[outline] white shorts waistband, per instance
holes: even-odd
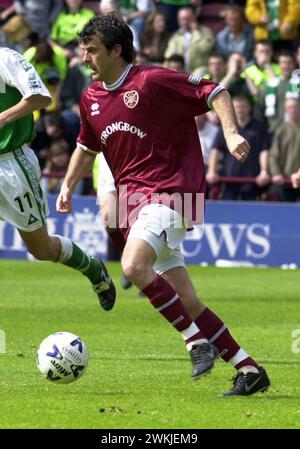
[[[5,161],[11,159],[15,157],[14,155],[14,151],[18,150],[18,148],[14,149],[16,150],[12,150],[6,153],[0,153],[0,161]],[[20,149],[25,150],[29,149],[28,145],[26,144],[25,144],[21,146]]]

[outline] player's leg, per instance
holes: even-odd
[[[108,236],[108,252],[110,249],[112,253],[117,253],[119,257],[121,257],[125,244],[125,240],[123,234],[118,228],[118,199],[113,176],[102,152],[99,156],[99,163],[98,167],[99,171],[98,175],[97,196],[100,208],[101,217]],[[126,289],[132,285],[123,273],[121,280],[122,287]]]
[[[122,257],[122,263],[123,271],[136,286],[145,293],[150,300],[151,304],[164,316],[175,329],[180,332],[185,342],[186,346],[192,357],[193,369],[192,375],[195,379],[208,372],[212,369],[214,362],[215,354],[214,349],[208,342],[198,327],[193,321],[187,312],[178,294],[168,282],[154,271],[153,266],[155,262],[160,256],[162,252],[167,251],[167,244],[163,233],[158,230],[160,220],[157,215],[161,212],[163,208],[155,207],[159,205],[150,205],[143,208],[137,220],[131,229]],[[185,230],[177,231],[177,239],[181,232],[183,238],[185,234]],[[169,208],[170,213],[175,214]]]
[[[108,241],[108,252],[117,253],[118,257],[114,260],[119,260],[122,254],[123,250],[125,246],[125,239],[122,233],[118,227],[118,220],[117,195],[116,191],[105,191],[105,190],[100,193],[98,189],[98,197],[101,217],[107,233]],[[121,284],[124,289],[130,288],[132,284],[128,278],[122,273]]]
[[[69,239],[59,236],[48,236],[46,224],[46,218],[49,212],[47,200],[42,190],[39,182],[40,176],[40,170],[37,158],[29,147],[24,146],[8,155],[6,160],[1,160],[1,187],[0,191],[1,217],[17,229],[28,249],[35,257],[42,260],[57,261],[79,270],[90,279],[101,303],[102,307],[108,310],[112,307],[115,301],[115,290],[112,282],[107,275],[106,270],[102,262],[88,256],[74,243]]]
[[[39,260],[58,262],[70,267],[80,272],[89,279],[103,309],[108,310],[112,309],[115,302],[116,292],[112,281],[108,274],[104,263],[100,260],[85,253],[81,248],[68,238],[58,235],[49,236],[46,225],[41,226],[43,227],[30,232],[24,231],[19,229],[19,232],[28,250],[33,256]]]
[[[193,320],[197,319],[201,313],[205,310],[205,306],[198,298],[192,283],[184,266],[177,266],[170,269],[163,273],[162,275],[173,287],[177,291],[181,298],[188,312]]]
[[[118,228],[117,203],[117,195],[116,191],[102,191],[100,195],[99,189],[97,194],[99,203],[100,210],[100,214],[106,231],[108,236],[109,244],[118,252],[120,257],[125,245],[125,240],[121,232]]]
[[[225,393],[225,395],[249,395],[267,389],[270,384],[268,377],[263,368],[241,348],[231,335],[227,327],[219,317],[202,303],[197,296],[188,274],[184,267],[176,267],[164,272],[162,275],[174,288],[180,296],[184,304],[190,315],[206,337],[218,350],[220,355],[224,361],[232,364],[238,371],[233,389]]]

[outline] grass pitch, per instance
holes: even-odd
[[[138,297],[136,288],[124,292],[119,285],[120,271],[119,264],[108,264],[118,288],[117,304],[112,312],[102,312],[88,282],[81,274],[60,265],[0,260],[0,327],[6,334],[6,353],[0,353],[0,389],[1,393],[0,428],[35,428],[161,429],[270,428],[300,428],[300,344],[291,334],[293,330],[300,329],[300,270],[286,271],[275,269],[229,269],[188,267],[197,290],[208,306],[221,316],[245,350],[255,357],[268,371],[272,384],[268,393],[242,398],[222,398],[217,395],[231,386],[230,379],[235,374],[234,368],[218,360],[212,374],[196,382],[191,380],[191,364],[181,338],[149,304],[147,299]],[[89,367],[81,379],[71,385],[56,385],[44,380],[36,366],[36,351],[42,339],[56,331],[68,331],[82,336],[90,351]]]

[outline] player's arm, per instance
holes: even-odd
[[[247,159],[248,154],[250,150],[250,146],[246,139],[239,134],[237,120],[235,112],[233,106],[230,94],[226,90],[222,90],[213,97],[212,102],[212,107],[215,111],[219,117],[226,142],[229,151],[238,161],[243,162]]]
[[[91,170],[96,157],[97,153],[84,150],[79,144],[74,151],[71,158],[61,189],[56,202],[56,208],[58,212],[63,213],[68,213],[72,212],[72,205],[71,201],[72,195],[77,185],[82,178],[86,174]]]
[[[28,115],[32,113],[37,110],[46,108],[50,104],[51,100],[50,96],[45,96],[40,94],[36,94],[20,100],[17,104],[4,111],[0,115],[0,129],[7,124],[11,123]]]
[[[8,124],[24,117],[32,113],[37,110],[47,107],[51,101],[51,96],[48,90],[42,81],[39,75],[32,64],[27,61],[21,54],[13,50],[5,48],[6,49],[1,49],[0,62],[1,79],[4,85],[0,85],[2,89],[6,90],[6,85],[10,86],[18,90],[22,96],[21,100],[16,104],[4,111],[0,113],[0,128]]]

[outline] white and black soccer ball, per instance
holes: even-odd
[[[45,378],[50,381],[56,383],[65,384],[73,382],[80,378],[87,368],[89,356],[88,350],[81,338],[74,334],[67,332],[57,332],[50,335],[42,341],[37,352],[37,364],[40,371]]]

